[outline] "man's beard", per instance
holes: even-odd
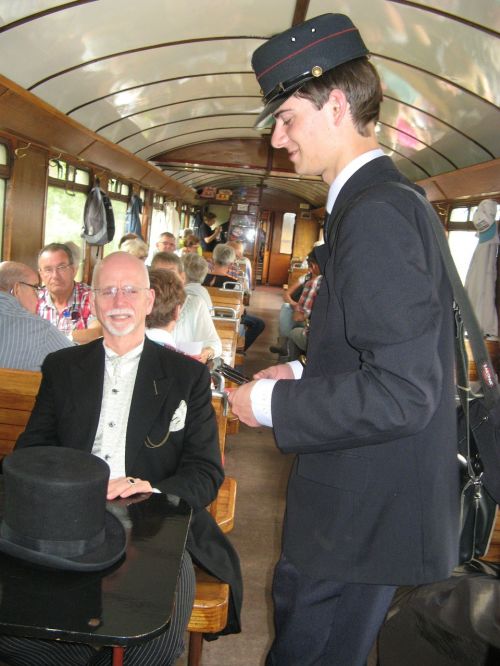
[[[119,337],[123,337],[131,333],[137,326],[137,322],[132,319],[129,325],[124,328],[116,327],[115,326],[112,320],[110,322],[110,316],[123,315],[130,315],[133,317],[135,313],[132,309],[126,308],[116,308],[107,312],[103,325],[106,330],[113,335]]]

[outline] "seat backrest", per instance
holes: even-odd
[[[213,306],[220,306],[234,308],[236,312],[239,318],[243,312],[243,291],[221,289],[216,287],[206,287],[210,295]]]
[[[41,380],[41,372],[7,369],[1,368],[0,373],[0,458],[11,452],[17,439],[24,429],[32,411]]]

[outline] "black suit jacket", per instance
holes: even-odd
[[[380,157],[363,166],[343,185],[330,218],[371,183],[382,186],[354,204],[345,217],[332,255],[324,245],[320,256],[324,277],[312,314],[306,368],[300,381],[279,381],[273,391],[272,410],[275,435],[280,449],[298,454],[290,476],[283,544],[285,556],[309,575],[346,582],[410,585],[446,578],[457,561],[459,504],[455,401],[452,292],[424,210],[411,193],[382,187],[386,181],[405,181],[388,157]]]
[[[162,492],[182,497],[193,509],[194,513],[188,538],[188,548],[194,561],[222,580],[231,584],[235,614],[231,617],[227,631],[239,631],[239,612],[241,604],[242,587],[238,556],[205,508],[215,497],[224,477],[218,441],[217,425],[211,402],[210,377],[205,366],[185,356],[156,344],[146,338],[138,367],[127,427],[125,458],[126,474],[147,480]],[[86,345],[65,349],[47,356],[42,368],[42,380],[35,406],[24,433],[18,439],[16,448],[37,445],[67,446],[91,452],[98,426],[102,399],[104,368],[104,349],[101,339]],[[173,415],[182,400],[187,406],[184,428],[170,430]]]

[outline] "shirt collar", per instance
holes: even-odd
[[[140,356],[143,350],[144,344],[144,339],[140,344],[126,353],[120,356],[120,358],[125,359],[134,359]],[[103,340],[103,345],[107,361],[118,357],[119,355],[108,347]]]
[[[344,167],[333,181],[329,189],[326,207],[327,212],[330,213],[332,210],[338,195],[343,186],[356,171],[369,162],[379,157],[384,156],[384,152],[379,148],[364,153],[358,156]]]

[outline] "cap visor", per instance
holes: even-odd
[[[272,126],[275,120],[273,116],[274,111],[287,99],[289,95],[285,97],[280,97],[276,98],[267,104],[259,115],[254,125],[254,128],[260,130],[266,129]]]

